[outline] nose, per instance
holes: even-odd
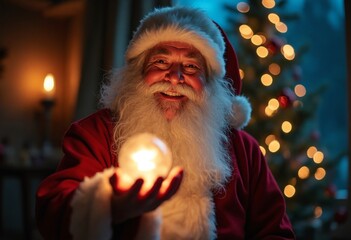
[[[174,64],[170,67],[166,76],[168,78],[171,83],[171,84],[175,85],[179,83],[183,83],[184,82],[184,78],[182,70],[182,66],[181,64],[176,63]]]

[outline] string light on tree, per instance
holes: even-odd
[[[286,13],[284,1],[260,0],[237,4],[236,7],[240,16],[234,20],[232,32],[239,26],[240,37],[238,41],[245,47],[238,49],[238,56],[241,66],[240,76],[243,80],[243,87],[252,101],[253,107],[260,110],[254,113],[246,130],[258,137],[261,151],[266,157],[274,175],[277,177],[278,183],[287,199],[287,209],[290,216],[290,213],[295,224],[300,224],[301,212],[308,213],[301,217],[309,220],[315,216],[321,217],[322,204],[319,200],[321,190],[313,187],[325,183],[320,180],[326,179],[327,170],[323,168],[324,154],[314,146],[317,140],[308,134],[311,125],[303,125],[311,120],[309,109],[316,109],[317,101],[306,101],[307,88],[302,83],[302,72],[295,60],[299,60],[294,48],[283,35],[289,30],[284,18],[291,21],[295,18],[295,14],[290,14],[290,8]],[[304,48],[300,48],[298,52],[303,52]],[[311,97],[315,97],[312,92]]]
[[[242,37],[246,39],[250,39],[253,35],[253,31],[252,31],[251,27],[245,24],[243,24],[239,27],[239,31]]]
[[[323,212],[323,211],[322,207],[318,206],[316,206],[314,210],[314,217],[316,218],[320,218],[322,216]]]
[[[307,179],[309,177],[310,173],[310,171],[308,167],[306,166],[302,166],[298,171],[298,175],[300,179]]]
[[[249,12],[250,8],[249,4],[248,4],[245,2],[239,2],[237,5],[237,10],[242,13],[246,13]]]
[[[296,96],[301,97],[305,96],[306,94],[306,88],[301,84],[297,84],[294,89],[294,93],[295,91]]]
[[[264,156],[266,155],[266,150],[263,146],[259,146],[259,147],[261,151]]]
[[[324,168],[320,167],[318,168],[317,169],[314,175],[314,176],[316,180],[321,180],[326,176],[326,172]]]
[[[268,107],[273,111],[279,110],[278,109],[280,105],[278,100],[274,98],[273,98],[271,99],[270,99],[268,103]]]
[[[251,41],[254,45],[258,46],[263,44],[265,39],[265,38],[261,36],[263,35],[258,35],[256,34],[251,37]]]
[[[312,159],[315,153],[318,151],[316,147],[314,146],[310,146],[307,150],[306,154],[307,154],[308,157]]]
[[[284,121],[282,124],[281,128],[284,133],[290,133],[292,129],[292,124],[288,121]]]
[[[324,155],[323,152],[319,151],[316,151],[313,155],[313,161],[317,164],[321,163],[324,159]]]
[[[272,76],[266,73],[262,75],[261,78],[261,82],[264,86],[268,87],[268,86],[272,85],[273,81],[273,80]]]
[[[241,69],[239,69],[239,71],[240,79],[244,79],[245,75],[244,71]]]
[[[280,18],[277,14],[273,13],[269,13],[271,14],[268,14],[268,19],[271,23],[276,24],[280,22]]]
[[[282,33],[286,33],[288,30],[288,28],[286,24],[282,22],[279,22],[275,24],[275,27],[278,32]]]
[[[275,1],[273,0],[262,0],[262,4],[265,8],[269,9],[274,8],[275,4]]]
[[[261,58],[265,58],[267,57],[269,52],[267,48],[263,46],[259,46],[256,50],[256,54]]]
[[[274,117],[273,116],[275,112],[275,110],[272,110],[268,105],[265,109],[265,112],[266,116],[270,117]]]
[[[273,153],[277,152],[280,148],[280,144],[278,140],[274,140],[270,142],[268,146],[269,151]]]
[[[269,145],[272,141],[276,139],[275,135],[272,134],[268,135],[265,139],[266,146],[267,145]]]
[[[286,44],[281,47],[281,52],[286,59],[289,60],[293,60],[295,57],[295,53],[294,49],[291,45],[287,44]]]
[[[293,197],[295,195],[296,191],[295,187],[293,185],[289,184],[290,185],[286,185],[284,189],[284,195],[289,198]]]
[[[279,65],[275,63],[271,63],[269,66],[269,71],[271,74],[276,76],[280,74],[281,69]]]

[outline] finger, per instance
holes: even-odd
[[[169,186],[165,192],[160,196],[162,200],[163,201],[167,200],[173,196],[178,190],[182,181],[183,177],[183,171],[181,171],[178,175],[173,178],[170,183]]]
[[[139,194],[140,191],[144,182],[144,180],[142,179],[137,179],[128,191],[127,197],[130,199],[134,199],[138,198]]]
[[[151,189],[146,192],[146,193],[141,196],[141,199],[148,199],[148,201],[154,201],[154,199],[156,199],[159,193],[161,187],[164,180],[162,177],[158,177],[155,182]]]
[[[112,187],[113,192],[116,193],[117,191],[117,186],[118,178],[116,173],[112,173],[114,174],[110,177],[109,181]]]
[[[183,177],[183,169],[179,167],[174,167],[171,171],[168,176],[163,183],[161,188],[160,193],[161,196],[165,195],[168,190],[169,192],[169,187],[172,185],[172,181],[176,180],[180,180],[181,181]],[[179,179],[173,179],[177,177],[178,176],[181,178]]]
[[[155,210],[163,201],[160,199],[159,198],[159,192],[163,182],[163,178],[161,177],[159,177],[155,182],[153,186],[147,194],[145,195],[143,204],[145,204],[145,210],[148,211],[146,212]]]

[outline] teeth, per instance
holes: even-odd
[[[166,91],[168,92],[162,92],[165,94],[169,96],[183,96],[181,94],[174,92]]]

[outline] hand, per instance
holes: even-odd
[[[183,170],[179,167],[174,167],[171,171],[167,178],[163,180],[161,177],[157,179],[151,189],[144,193],[141,191],[143,183],[143,179],[137,179],[131,187],[126,189],[119,187],[118,180],[118,171],[111,176],[110,181],[113,190],[113,194],[111,202],[112,220],[114,224],[118,224],[147,212],[151,211],[155,209],[159,206],[165,201],[171,198],[178,190],[182,180],[183,176]]]

